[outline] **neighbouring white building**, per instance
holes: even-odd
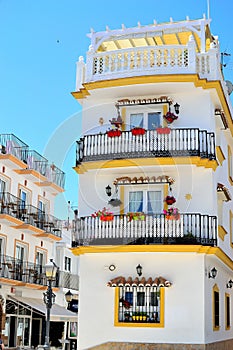
[[[55,196],[64,192],[65,174],[53,164],[49,164],[48,160],[35,151],[13,134],[0,134],[0,287],[0,330],[5,346],[11,348],[22,347],[35,347],[45,342],[45,319],[46,309],[43,299],[43,294],[47,289],[47,282],[45,272],[45,266],[52,258],[59,268],[56,279],[53,283],[53,291],[56,296],[55,302],[51,310],[50,336],[51,346],[61,347],[60,338],[64,346],[66,340],[76,344],[77,334],[72,336],[70,332],[71,326],[77,325],[77,300],[66,304],[65,295],[69,291],[77,299],[78,292],[78,265],[70,250],[70,229],[65,227],[64,222],[53,216]]]
[[[77,142],[76,171],[79,175],[79,206],[80,216],[76,219],[72,245],[74,255],[79,256],[80,281],[79,300],[78,349],[141,349],[207,350],[233,348],[233,322],[232,313],[233,291],[233,211],[232,207],[233,161],[233,131],[232,108],[230,100],[231,84],[224,79],[218,38],[210,32],[210,18],[148,25],[89,33],[90,43],[86,58],[80,57],[77,66],[76,91],[72,93],[83,107],[82,136]]]

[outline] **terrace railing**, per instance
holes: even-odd
[[[208,132],[205,130],[183,128],[184,129],[171,129],[170,134],[160,134],[155,130],[147,130],[144,135],[132,135],[131,131],[123,131],[119,137],[109,137],[105,134],[86,135],[77,142],[77,154],[76,163],[77,165],[84,161],[93,161],[100,160],[132,158],[159,157],[198,156],[212,160],[212,159],[216,159],[215,150],[215,137],[213,132]]]
[[[46,276],[45,271],[45,267],[42,265],[27,261],[14,258],[14,257],[6,255],[0,255],[0,279],[2,278],[11,279],[19,281],[26,283],[44,285],[42,286],[47,286]],[[52,283],[54,287],[60,287],[74,289],[79,290],[79,279],[78,275],[75,275],[68,272],[58,270],[56,278]]]
[[[85,65],[82,55],[80,58],[77,67],[77,91],[81,88],[83,83],[87,82],[135,76],[146,75],[173,74],[199,74],[202,78],[206,78],[211,80],[222,79],[222,75],[218,58],[218,52],[216,48],[212,48],[206,53],[198,53],[196,49],[195,41],[191,39],[187,45],[172,45],[152,46],[138,47],[102,52],[95,52],[91,46],[88,52]]]
[[[0,214],[7,214],[11,216],[21,220],[23,223],[32,225],[48,233],[50,233],[58,237],[61,237],[62,229],[62,221],[53,216],[42,211],[38,208],[31,205],[28,205],[23,201],[19,198],[7,192],[0,192]]]
[[[0,154],[10,154],[22,161],[25,161],[25,151],[26,153],[28,149],[28,145],[26,144],[13,134],[0,134]]]
[[[72,244],[73,247],[85,245],[103,245],[134,244],[198,244],[215,246],[217,243],[217,220],[216,216],[203,215],[198,213],[188,213],[186,214],[180,214],[177,219],[168,218],[163,214],[147,214],[144,220],[133,220],[129,221],[128,215],[115,215],[112,221],[102,221],[97,217],[88,216],[77,219],[73,235]]]

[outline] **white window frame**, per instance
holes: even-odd
[[[148,213],[148,203],[147,196],[148,192],[150,192],[157,191],[161,193],[161,204],[160,211],[157,212],[157,215],[158,214],[162,213],[163,207],[163,201],[164,195],[163,190],[164,190],[162,185],[159,185],[155,184],[157,185],[153,185],[147,186],[149,185],[144,186],[136,185],[133,187],[133,185],[128,188],[125,187],[125,202],[127,205],[127,211],[130,212],[129,205],[129,193],[131,192],[135,192],[142,191],[143,193],[143,205],[142,212]]]
[[[143,106],[139,106],[132,108],[134,107],[129,107],[126,112],[126,119],[127,129],[129,130],[134,126],[131,126],[131,115],[134,114],[143,114],[143,126],[141,126],[147,130],[148,130],[148,114],[151,113],[160,113],[160,125],[164,124],[163,123],[162,117],[163,119],[163,106],[155,105],[145,105]]]

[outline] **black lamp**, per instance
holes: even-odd
[[[176,114],[179,114],[180,105],[177,103],[174,105],[174,107]]]
[[[227,288],[232,288],[233,286],[233,281],[230,279],[226,285]]]
[[[111,188],[109,185],[105,188],[107,196],[111,197],[110,196],[112,195]]]
[[[138,276],[141,276],[142,274],[142,267],[139,263],[136,268],[136,269]]]
[[[58,268],[56,264],[54,263],[53,259],[50,259],[50,263],[46,264],[45,267],[45,272],[48,285],[47,291],[43,293],[44,295],[44,302],[46,306],[47,313],[46,314],[46,322],[45,339],[45,343],[44,348],[45,348],[49,349],[50,347],[49,335],[50,329],[50,313],[53,303],[54,305],[56,295],[53,293],[52,286],[52,282],[56,280],[56,276]]]
[[[73,294],[70,290],[65,294],[65,298],[68,303],[72,300]]]
[[[215,279],[217,275],[217,270],[214,266],[210,271],[209,274],[209,278],[211,278]]]

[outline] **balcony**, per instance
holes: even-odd
[[[25,159],[25,153],[28,149],[28,145],[26,144],[14,135],[12,134],[1,134],[0,137],[0,158],[1,162],[12,169],[17,168],[15,169],[22,168],[26,168]]]
[[[185,157],[200,157],[201,159],[212,160],[216,160],[215,149],[215,138],[214,133],[204,130],[183,128],[185,129],[171,129],[170,134],[160,134],[155,130],[147,130],[144,135],[132,135],[131,131],[123,131],[119,137],[110,137],[106,134],[86,135],[77,142],[76,166],[78,167],[81,163],[98,161],[140,158]]]
[[[26,261],[22,261],[13,257],[5,255],[0,255],[0,281],[3,283],[9,283],[13,285],[22,285],[31,284],[38,285],[38,289],[42,286],[47,287],[46,275],[44,266],[30,262]],[[77,275],[74,275],[68,272],[58,270],[56,279],[53,283],[53,287],[57,287],[70,288],[78,290],[79,288],[79,279]]]
[[[51,215],[45,213],[39,210],[38,208],[31,205],[27,205],[21,201],[21,199],[9,193],[5,192],[0,192],[0,215],[1,221],[12,226],[16,229],[24,230],[24,232],[28,232],[38,236],[42,236],[51,238],[55,240],[61,240],[62,225],[62,221],[58,219]]]
[[[13,169],[18,173],[22,175],[27,179],[33,181],[38,181],[37,183],[39,186],[46,187],[49,192],[55,193],[62,192],[64,188],[65,180],[65,173],[53,164],[49,164],[47,159],[34,150],[29,150],[29,147],[22,141],[13,134],[0,134],[0,161],[6,165]]]
[[[72,247],[94,245],[133,245],[162,244],[192,244],[217,246],[217,216],[204,215],[197,213],[186,213],[181,215],[176,219],[169,218],[162,214],[147,214],[143,220],[135,220],[129,221],[128,215],[115,215],[112,221],[101,221],[100,219],[89,216],[78,219],[76,223],[72,241]]]

